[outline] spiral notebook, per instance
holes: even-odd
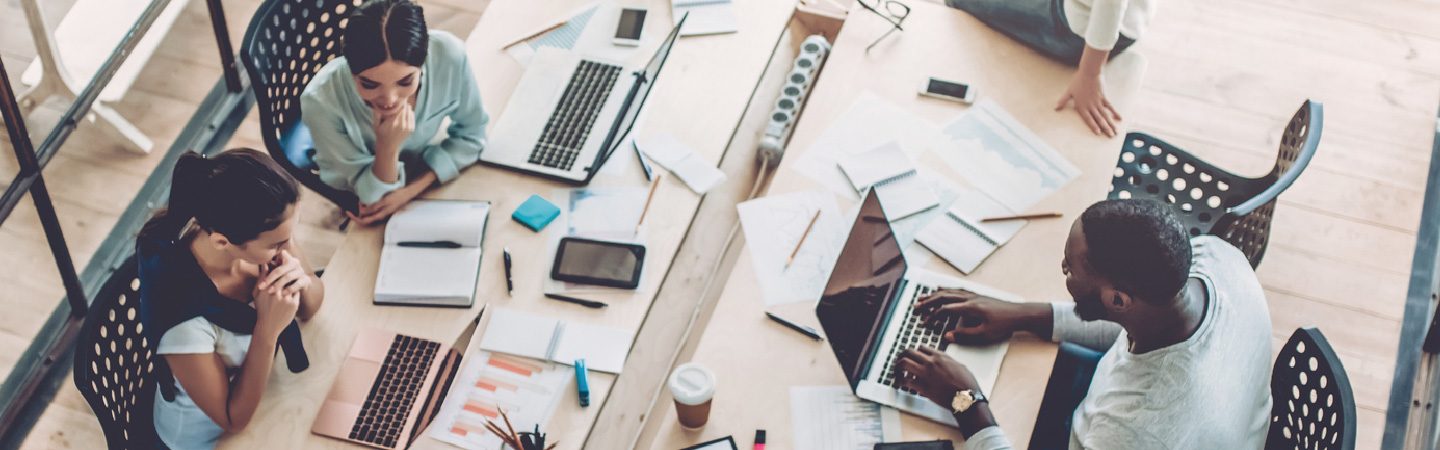
[[[578,359],[585,359],[587,367],[592,370],[620,374],[635,334],[624,329],[591,325],[524,313],[497,307],[490,318],[479,344],[479,349],[571,365]]]
[[[858,194],[868,189],[876,189],[886,214],[892,221],[901,219],[935,207],[939,205],[939,198],[931,187],[921,179],[912,161],[896,141],[892,141],[873,150],[842,156],[837,164],[849,180]]]
[[[1028,221],[1021,220],[987,223],[982,223],[981,218],[1011,216],[1017,214],[979,190],[967,190],[961,192],[945,214],[935,219],[916,235],[916,240],[962,273],[969,274],[1000,247],[1009,241]]]

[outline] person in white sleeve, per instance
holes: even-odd
[[[1191,237],[1169,206],[1152,200],[1105,200],[1089,207],[1071,227],[1061,266],[1073,303],[1011,303],[960,291],[942,291],[923,300],[916,308],[930,320],[962,318],[944,337],[959,344],[1001,341],[1020,330],[1062,343],[1028,448],[1056,449],[1159,450],[1258,449],[1264,445],[1270,411],[1271,325],[1263,290],[1245,256],[1230,244],[1214,236]],[[970,450],[1009,450],[1013,446],[996,422],[973,376],[964,365],[931,348],[908,351],[895,365],[903,385],[952,410]]]
[[[1113,138],[1119,132],[1116,123],[1122,118],[1106,97],[1102,77],[1103,66],[1109,58],[1123,51],[1141,37],[1153,16],[1155,0],[945,0],[950,7],[965,11],[991,27],[1065,64],[1077,66],[1077,70],[1057,106],[1057,111],[1073,103],[1075,110],[1094,133]]]

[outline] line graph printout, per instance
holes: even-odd
[[[429,431],[431,437],[467,450],[501,450],[501,440],[484,427],[489,419],[502,424],[499,412],[502,408],[516,430],[531,430],[538,425],[543,431],[573,377],[574,370],[567,366],[498,353],[476,350],[465,361]]]
[[[942,159],[972,185],[1017,213],[1026,211],[1037,202],[1055,192],[1082,173],[1082,172],[992,100],[984,99],[962,115],[942,126],[931,147]]]
[[[765,197],[741,203],[737,207],[752,261],[767,305],[819,300],[845,238],[848,228],[832,193],[820,189],[782,195]],[[817,210],[821,213],[788,268],[785,263],[800,241]]]
[[[793,386],[790,391],[792,416],[794,427],[794,449],[799,450],[871,450],[876,443],[901,441],[901,424],[898,410],[855,397],[847,385],[835,386]]]

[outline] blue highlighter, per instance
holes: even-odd
[[[586,408],[590,404],[587,372],[584,359],[577,359],[574,364],[576,375],[579,400],[579,405]]]

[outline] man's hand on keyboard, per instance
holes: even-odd
[[[950,342],[973,345],[986,344],[1007,340],[1017,331],[1028,331],[1048,337],[1052,319],[1050,305],[1041,303],[1015,303],[995,299],[963,290],[940,290],[920,300],[915,307],[916,312],[926,316],[927,323],[937,323],[949,320],[952,325],[949,330],[944,330],[944,338]]]

